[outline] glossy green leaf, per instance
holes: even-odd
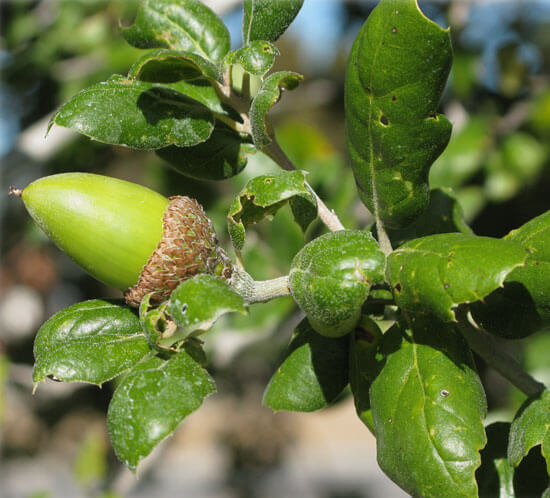
[[[228,54],[225,60],[225,64],[240,64],[246,72],[259,76],[262,76],[270,70],[275,60],[276,56],[280,54],[279,50],[275,46],[268,42],[260,40],[256,40],[251,42],[244,46]]]
[[[305,174],[300,171],[291,171],[272,175],[264,175],[256,177],[249,181],[232,204],[228,216],[228,225],[230,237],[235,248],[240,251],[243,247],[245,240],[245,226],[256,223],[265,217],[275,214],[285,203],[289,202],[296,221],[304,231],[317,216],[317,204],[314,196],[305,181]]]
[[[216,90],[206,78],[199,78],[199,79],[188,81],[182,80],[175,83],[167,84],[161,86],[170,88],[190,98],[199,102],[216,114],[227,116],[234,120],[240,119],[238,113],[232,108],[222,103]]]
[[[516,339],[525,337],[541,329],[550,327],[550,210],[508,234],[504,240],[517,242],[529,251],[525,266],[516,269],[508,275],[504,283],[504,288],[498,289],[486,298],[483,303],[475,303],[471,308],[472,313],[477,322],[490,332],[503,337]]]
[[[542,320],[550,323],[550,210],[531,220],[521,227],[509,233],[505,238],[520,244],[528,250],[529,254],[525,266],[516,270],[506,280],[510,282],[522,283],[531,295]]]
[[[35,384],[50,376],[62,381],[79,381],[100,385],[130,369],[150,351],[136,315],[127,307],[115,302],[100,300],[91,300],[73,305],[57,313],[42,325],[35,339],[34,346],[35,363],[33,373],[33,380]]]
[[[110,438],[116,454],[122,462],[134,471],[141,460],[151,452],[155,446],[172,433],[185,417],[200,407],[204,399],[215,391],[215,385],[209,374],[184,350],[167,361],[155,357],[142,362],[122,379],[114,393],[108,409],[107,421]]]
[[[528,399],[522,406],[516,415],[511,426],[508,450],[508,461],[516,468],[533,447],[540,445],[542,454],[546,460],[547,472],[550,477],[550,391],[546,390],[541,393]]]
[[[304,0],[278,0],[275,2],[271,0],[244,0],[243,7],[244,12],[242,29],[243,35],[243,39],[245,44],[253,40],[262,40],[275,41],[283,34],[294,19],[302,6]]]
[[[454,308],[461,304],[474,302],[482,299],[503,284],[506,277],[516,268],[524,264],[528,254],[520,244],[500,239],[457,233],[450,233],[424,237],[410,241],[389,255],[387,267],[387,276],[392,286],[396,303],[405,310],[433,314],[445,321],[455,320]]]
[[[426,498],[470,498],[478,495],[474,474],[480,463],[479,451],[485,446],[486,438],[482,420],[486,413],[486,400],[481,382],[474,368],[471,353],[463,338],[452,325],[443,323],[433,317],[413,317],[409,326],[397,324],[384,334],[380,350],[387,360],[371,386],[370,397],[377,443],[377,456],[380,467],[396,483],[411,495]]]
[[[480,452],[481,456],[481,465],[476,472],[476,479],[478,483],[480,497],[516,498],[513,479],[514,475],[514,468],[508,463],[507,456],[508,436],[510,428],[510,423],[506,422],[496,422],[486,427],[486,433],[488,442],[485,448]]]
[[[325,407],[334,401],[348,383],[348,358],[349,342],[347,338],[332,339],[321,336],[314,331],[308,321],[304,319],[298,326],[294,336],[286,351],[284,359],[271,379],[264,393],[263,404],[275,411],[284,410],[288,411],[311,412]]]
[[[233,177],[242,171],[247,163],[247,150],[254,147],[247,143],[236,133],[224,126],[217,125],[209,139],[202,143],[192,147],[183,147],[172,146],[157,150],[157,155],[167,162],[177,171],[185,176],[200,180],[222,180]]]
[[[127,42],[138,48],[166,48],[191,52],[204,58],[220,62],[230,49],[230,37],[227,28],[214,12],[197,0],[144,0],[140,5],[134,25],[127,28],[122,28],[122,33]]]
[[[205,141],[211,135],[214,125],[214,117],[209,109],[197,102],[170,88],[139,81],[131,81],[119,76],[115,76],[107,81],[93,85],[81,91],[59,109],[52,119],[50,125],[55,124],[69,128],[100,142],[127,146],[138,149],[156,149],[170,145],[191,146]]]
[[[435,113],[451,66],[452,54],[449,33],[427,18],[420,11],[415,0],[382,0],[372,12],[357,37],[350,54],[346,75],[345,103],[347,143],[361,199],[388,227],[399,228],[407,225],[423,212],[428,204],[428,170],[435,159],[441,154],[450,137],[451,125],[444,116]]]
[[[394,248],[398,247],[409,240],[430,235],[441,233],[459,232],[469,234],[473,232],[464,220],[462,208],[454,196],[451,190],[446,188],[438,188],[430,191],[430,201],[428,207],[425,212],[418,217],[413,223],[402,229],[392,230],[388,230],[388,234]]]
[[[271,74],[264,80],[250,107],[250,119],[253,141],[257,148],[261,149],[272,141],[266,120],[267,112],[281,99],[282,89],[291,90],[295,89],[303,78],[300,74],[288,71],[280,71]]]
[[[369,232],[357,230],[341,230],[323,235],[315,239],[302,248],[293,259],[289,276],[289,286],[296,302],[306,314],[313,328],[321,334],[331,337],[338,337],[351,331],[358,321],[361,314],[361,307],[368,295],[370,288],[373,284],[382,282],[384,278],[385,258],[376,241]]]
[[[243,298],[232,289],[222,280],[211,275],[201,274],[183,282],[174,290],[170,296],[166,310],[178,327],[177,331],[171,336],[164,335],[160,343],[166,344],[173,342],[207,331],[219,317],[226,313],[233,312],[246,313],[246,304]]]
[[[354,398],[354,402],[359,419],[367,426],[370,431],[374,433],[374,424],[370,401],[369,391],[372,383],[378,374],[379,358],[377,358],[378,346],[382,337],[382,333],[376,323],[368,317],[363,314],[350,337],[350,353],[349,357],[350,379],[350,386]]]
[[[151,82],[170,83],[182,80],[193,80],[202,77],[222,82],[222,75],[220,69],[210,61],[194,53],[168,49],[156,49],[145,54],[133,64],[128,73],[128,79],[137,79],[142,81]]]

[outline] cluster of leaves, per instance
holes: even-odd
[[[266,113],[280,99],[283,89],[295,89],[302,77],[297,73],[282,71],[265,76],[273,65],[278,50],[272,43],[283,33],[299,11],[302,1],[288,1],[273,9],[270,2],[253,0],[244,3],[243,46],[231,52],[229,33],[222,21],[199,1],[146,0],[140,5],[134,25],[122,29],[123,36],[134,48],[149,49],[133,65],[126,76],[114,75],[106,81],[90,86],[74,96],[53,115],[51,123],[70,128],[100,142],[154,151],[183,175],[196,179],[221,180],[238,174],[246,165],[245,151],[264,148],[273,141]],[[55,315],[40,329],[35,342],[34,382],[38,383],[50,376],[62,381],[81,381],[99,385],[125,373],[114,393],[108,414],[109,431],[114,449],[121,460],[132,469],[190,413],[200,406],[204,398],[214,391],[214,382],[204,368],[205,356],[197,335],[209,329],[219,316],[228,312],[246,312],[246,301],[225,283],[213,277],[203,275],[183,283],[160,307],[151,308],[146,297],[137,316],[120,302],[94,300],[76,304]],[[245,239],[245,227],[275,212],[288,202],[298,224],[305,230],[317,215],[316,200],[301,171],[288,171],[275,175],[264,175],[250,181],[236,199],[228,216],[231,238],[236,251],[242,249]]]
[[[429,167],[446,147],[452,127],[446,118],[436,112],[452,61],[449,33],[424,17],[413,0],[382,0],[360,31],[350,55],[346,80],[346,115],[347,141],[360,198],[376,217],[373,230],[337,230],[318,237],[298,251],[290,265],[288,288],[306,316],[300,323],[282,361],[266,389],[263,403],[275,410],[312,411],[328,406],[350,385],[359,417],[376,436],[379,465],[398,485],[414,496],[476,496],[480,490],[517,490],[522,485],[515,470],[532,448],[539,446],[550,470],[548,392],[533,381],[531,395],[506,431],[510,440],[503,445],[498,432],[483,428],[487,400],[473,361],[470,336],[489,337],[476,323],[492,334],[517,340],[550,324],[550,211],[500,239],[476,236],[467,225],[450,189],[428,189]],[[125,40],[145,51],[125,76],[116,75],[77,94],[54,115],[51,123],[68,127],[101,142],[154,151],[182,174],[197,179],[221,180],[234,176],[246,166],[245,152],[255,148],[274,158],[285,171],[292,168],[275,141],[267,115],[284,90],[296,88],[302,76],[289,71],[269,73],[279,50],[273,45],[297,14],[303,1],[244,0],[243,46],[231,52],[228,29],[213,12],[196,0],[143,0],[133,25],[122,30]],[[137,315],[119,302],[92,300],[64,309],[43,325],[35,341],[35,384],[50,376],[63,381],[82,381],[99,385],[121,375],[107,414],[110,437],[118,457],[132,469],[214,390],[199,337],[225,312],[246,313],[252,299],[214,277],[202,275],[182,283],[165,303],[154,309],[145,298]],[[301,171],[287,171],[253,178],[237,196],[227,215],[229,233],[237,257],[245,245],[247,227],[289,204],[297,224],[305,231],[322,207]],[[539,476],[540,494],[546,487],[545,478]]]

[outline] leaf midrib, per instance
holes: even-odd
[[[380,219],[378,195],[376,185],[376,173],[374,165],[374,144],[372,127],[373,123],[373,112],[374,102],[373,89],[374,69],[381,45],[382,44],[378,43],[373,57],[371,70],[370,72],[369,87],[370,92],[368,93],[369,105],[369,110],[367,130],[370,144],[369,151],[369,165],[368,163],[371,179],[372,200],[374,209],[374,214],[377,226],[380,226],[381,221]],[[363,44],[367,37],[365,36],[360,43]]]
[[[425,391],[424,386],[423,378],[418,360],[417,343],[413,340],[412,345],[414,362],[411,370],[415,369],[417,373],[422,395],[423,404],[422,417],[424,428],[431,444],[432,449],[435,451],[435,454],[442,464],[447,474],[454,483],[460,488],[462,487],[460,482],[457,482],[455,478],[447,467],[447,462],[440,453],[435,443],[434,438],[430,432],[428,425],[426,411],[426,407],[428,398]],[[458,460],[456,461],[462,462],[462,460]],[[464,460],[469,462],[471,460]]]

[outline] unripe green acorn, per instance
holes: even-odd
[[[127,304],[137,307],[146,294],[154,292],[150,302],[157,304],[167,299],[171,292],[181,282],[199,273],[210,273],[228,279],[231,274],[230,260],[219,245],[211,222],[198,202],[188,197],[178,196],[167,198],[143,186],[105,176],[85,173],[67,173],[45,177],[32,183],[22,191],[11,188],[11,192],[21,196],[30,215],[48,236],[77,263],[95,278],[123,291]]]

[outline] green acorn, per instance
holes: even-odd
[[[199,273],[209,273],[228,279],[232,272],[230,260],[219,245],[211,222],[198,202],[186,196],[165,197],[143,186],[104,176],[85,173],[67,173],[45,177],[32,183],[22,191],[10,187],[10,193],[21,196],[30,215],[48,236],[77,263],[95,278],[122,291],[128,304],[137,308],[145,294],[154,292],[150,302],[157,304],[165,300],[179,283]]]

